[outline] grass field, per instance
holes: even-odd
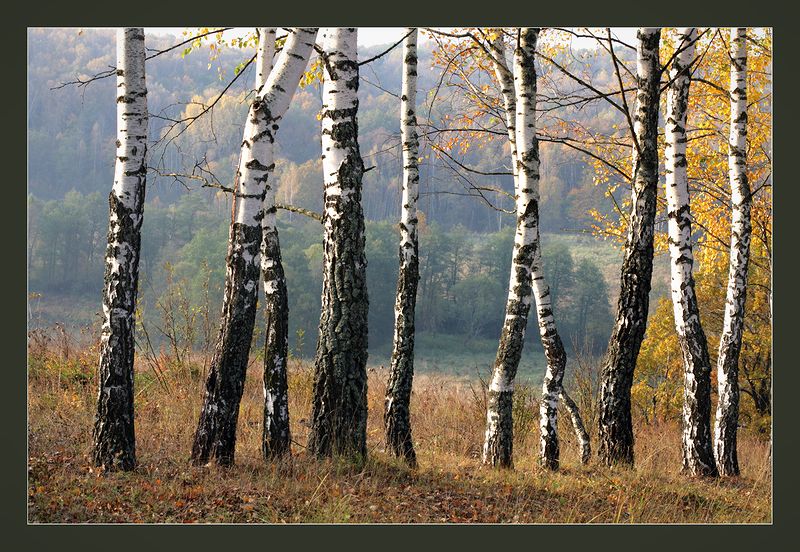
[[[368,462],[358,467],[339,460],[319,461],[305,454],[313,372],[310,365],[296,360],[290,367],[290,408],[294,445],[292,460],[266,466],[260,456],[262,399],[260,365],[252,363],[240,413],[236,466],[225,471],[212,466],[197,468],[188,466],[189,447],[201,404],[203,376],[199,370],[169,368],[165,358],[159,378],[146,366],[137,372],[136,417],[138,468],[132,473],[101,474],[92,468],[89,457],[96,392],[94,375],[97,350],[31,339],[29,354],[29,521],[34,522],[154,522],[158,523],[251,522],[372,522],[669,523],[767,523],[772,520],[770,443],[747,432],[740,432],[741,477],[727,480],[690,479],[680,474],[679,427],[674,422],[651,426],[636,424],[637,468],[612,470],[596,465],[580,466],[571,426],[561,417],[562,469],[557,473],[546,472],[537,466],[538,436],[535,399],[538,386],[519,385],[515,413],[515,470],[504,472],[481,467],[479,459],[484,427],[485,401],[481,386],[465,378],[421,372],[416,378],[412,404],[412,420],[420,467],[413,472],[383,452],[381,409],[386,371],[370,368],[369,387]]]

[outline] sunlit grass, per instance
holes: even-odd
[[[555,474],[537,466],[538,440],[535,401],[539,386],[520,385],[518,396],[526,401],[516,412],[515,470],[497,471],[479,465],[485,413],[481,386],[475,380],[423,373],[417,374],[412,402],[412,422],[420,466],[415,472],[383,452],[382,409],[386,370],[369,369],[368,462],[358,468],[342,460],[319,461],[305,454],[312,385],[312,365],[294,360],[290,366],[290,407],[294,445],[291,461],[265,465],[260,456],[262,401],[261,366],[252,362],[241,408],[235,468],[228,470],[189,467],[188,455],[202,399],[203,373],[189,366],[165,365],[157,378],[148,366],[137,366],[136,413],[138,467],[133,473],[98,474],[89,461],[96,392],[93,374],[97,350],[34,346],[29,361],[29,519],[34,522],[468,522],[578,523],[771,522],[771,468],[769,444],[751,433],[741,431],[739,451],[743,477],[731,480],[690,479],[680,474],[679,428],[675,423],[636,427],[637,467],[633,470],[609,470],[594,463],[581,467],[568,418],[562,417],[562,470]]]

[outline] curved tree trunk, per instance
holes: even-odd
[[[409,34],[404,41],[401,107],[401,136],[403,151],[403,184],[401,218],[400,223],[399,272],[395,308],[395,322],[390,374],[386,392],[384,417],[387,446],[395,456],[401,457],[412,466],[416,466],[416,456],[413,444],[410,419],[410,402],[414,368],[415,310],[419,271],[417,223],[417,206],[419,183],[419,169],[418,165],[419,149],[416,114],[417,70],[417,29],[408,29]]]
[[[602,373],[599,425],[599,454],[601,461],[608,465],[623,464],[633,465],[634,459],[634,447],[631,417],[631,389],[636,362],[646,327],[652,274],[654,225],[658,176],[658,152],[657,147],[660,67],[659,62],[660,28],[639,28],[637,35],[637,93],[634,114],[634,147],[633,158],[634,174],[628,230],[621,272],[621,287],[615,324],[610,341],[606,360]]]
[[[101,334],[98,401],[93,433],[93,463],[110,470],[132,470],[136,464],[134,420],[134,314],[137,296],[142,222],[146,183],[146,163],[148,120],[145,68],[145,37],[143,28],[123,28],[117,32],[117,148],[114,183],[109,198],[109,226],[105,265],[103,304],[104,321]]]
[[[737,436],[739,397],[738,364],[741,347],[751,233],[750,209],[751,205],[751,193],[747,176],[746,152],[747,114],[746,80],[747,70],[746,28],[733,28],[731,32],[731,72],[730,85],[731,111],[729,145],[729,177],[731,189],[732,216],[729,273],[724,319],[717,364],[718,392],[719,396],[715,422],[715,450],[718,469],[722,476],[734,476],[739,474],[737,451]]]
[[[560,391],[560,397],[563,401],[565,406],[569,412],[578,443],[580,455],[581,464],[585,465],[589,463],[591,455],[590,437],[582,419],[577,405],[567,393],[563,386]]]
[[[204,403],[193,443],[192,462],[197,465],[205,464],[213,454],[219,465],[231,465],[234,459],[237,424],[256,312],[265,198],[268,190],[267,179],[274,168],[273,151],[275,137],[280,121],[287,110],[311,53],[317,29],[292,29],[276,66],[250,106],[245,127],[240,161],[237,173],[238,186],[234,194],[235,212],[226,262],[227,266],[222,319],[205,391]]]
[[[680,40],[677,46],[679,50],[670,69],[670,83],[667,94],[666,142],[665,161],[669,248],[671,260],[671,290],[676,329],[683,356],[684,376],[683,426],[682,433],[683,470],[690,475],[715,476],[717,472],[713,454],[710,423],[711,409],[711,369],[706,337],[702,328],[692,272],[693,262],[690,205],[687,174],[686,143],[686,127],[691,71],[697,37],[697,28],[679,28],[678,33]]]
[[[322,120],[322,141],[324,184],[324,209],[323,214],[324,238],[322,307],[315,363],[315,375],[313,389],[312,420],[308,449],[318,456],[341,455],[366,458],[367,386],[366,364],[367,360],[368,300],[367,294],[364,220],[361,202],[361,190],[364,165],[359,151],[357,118],[358,98],[357,30],[353,28],[329,28],[324,39],[324,74]]]
[[[527,28],[521,30],[521,35],[514,56],[514,76],[516,95],[516,146],[518,154],[518,189],[520,195],[529,195],[534,198],[526,218],[533,244],[531,269],[532,291],[536,304],[536,312],[541,342],[547,361],[547,365],[542,388],[542,399],[540,403],[540,461],[543,467],[554,470],[559,467],[559,444],[557,432],[557,406],[566,364],[566,353],[556,326],[549,286],[545,279],[542,264],[538,209],[539,191],[539,148],[536,136],[536,113],[537,85],[534,58],[539,29]]]

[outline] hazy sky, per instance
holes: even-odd
[[[365,27],[360,27],[358,34],[358,44],[365,47],[383,44],[390,44],[399,40],[403,35],[403,28]],[[150,27],[144,29],[147,33],[156,34],[164,34],[181,35],[184,28]],[[238,28],[225,34],[231,36],[242,35],[252,30],[249,28]]]
[[[358,45],[365,47],[384,44],[391,44],[399,40],[404,34],[404,28],[376,27],[360,27],[358,34]],[[612,31],[622,40],[632,43],[635,38],[635,28],[612,28]],[[148,27],[145,32],[155,34],[171,34],[176,36],[180,36],[184,28],[153,27]],[[593,39],[576,39],[574,43],[576,47],[594,47],[596,43]],[[251,28],[238,28],[225,33],[230,36],[243,35],[251,31]],[[424,41],[424,36],[420,38]]]

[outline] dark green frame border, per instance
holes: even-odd
[[[788,361],[798,294],[787,283],[795,278],[798,255],[793,255],[798,217],[788,213],[800,200],[792,179],[779,188],[775,203],[775,242],[774,285],[778,290],[775,306],[774,361],[777,368],[774,379],[774,524],[770,526],[649,526],[621,527],[599,526],[591,528],[531,526],[498,527],[494,526],[424,527],[360,526],[343,528],[310,526],[279,527],[207,527],[193,530],[170,527],[26,526],[26,407],[25,336],[26,318],[25,225],[26,167],[20,160],[26,157],[26,96],[21,88],[28,58],[21,51],[27,43],[26,27],[70,27],[140,25],[177,27],[216,24],[253,27],[268,19],[271,24],[386,26],[420,25],[437,26],[473,25],[602,26],[668,25],[770,26],[775,29],[775,73],[774,180],[791,172],[780,160],[793,159],[789,152],[798,141],[796,110],[788,109],[799,76],[791,54],[799,30],[790,28],[790,11],[761,1],[691,2],[601,2],[597,1],[488,3],[461,1],[399,1],[391,4],[360,0],[347,0],[346,7],[338,12],[319,0],[286,2],[214,3],[205,0],[170,4],[145,0],[56,2],[43,0],[23,6],[27,11],[6,22],[11,31],[11,54],[7,52],[19,81],[7,77],[5,90],[14,100],[2,102],[14,130],[4,135],[11,153],[4,158],[13,171],[8,183],[14,198],[3,207],[7,255],[13,266],[0,273],[5,293],[1,332],[8,382],[3,386],[2,415],[6,421],[2,434],[10,446],[1,458],[3,478],[0,490],[5,541],[22,549],[53,549],[158,550],[220,547],[289,547],[301,550],[318,543],[325,548],[392,545],[385,533],[401,531],[410,542],[396,541],[405,547],[426,541],[435,546],[475,545],[493,548],[518,545],[533,550],[549,547],[598,550],[648,549],[661,545],[674,549],[767,549],[781,541],[791,542],[790,532],[800,513],[795,462],[800,446],[792,431],[795,416],[792,397],[799,387],[798,372]],[[141,6],[126,17],[121,7],[135,5]],[[345,539],[331,539],[331,531]]]

